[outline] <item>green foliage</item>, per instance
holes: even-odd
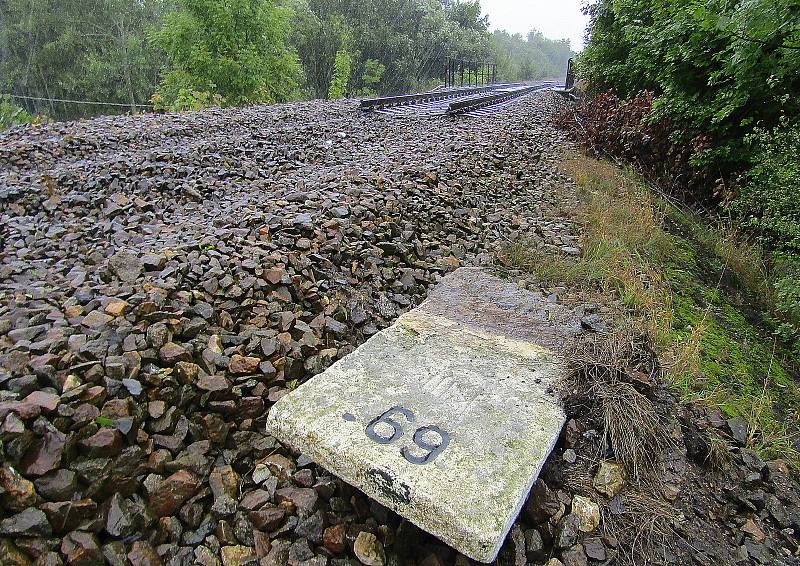
[[[338,99],[345,98],[348,93],[348,88],[352,71],[354,57],[352,51],[352,39],[349,34],[345,34],[341,45],[335,57],[333,78],[329,87],[328,96],[329,99]]]
[[[747,139],[754,152],[754,166],[747,172],[745,182],[732,208],[742,225],[757,235],[761,243],[767,247],[800,255],[800,159],[800,123],[790,124],[786,122],[772,130],[758,129]]]
[[[444,74],[444,62],[448,56],[471,60],[486,60],[490,57],[489,40],[485,19],[480,17],[480,8],[477,2],[445,4],[435,0],[294,0],[296,31],[293,40],[304,70],[308,96],[324,98],[329,95],[336,70],[337,53],[341,64],[344,60],[340,51],[346,37],[352,40],[349,51],[352,57],[352,65],[348,88],[351,94],[366,90],[383,94],[409,91],[433,81],[441,81]],[[376,70],[375,64],[381,64],[384,70],[377,82],[368,82],[376,75],[367,69],[368,62]]]
[[[747,139],[754,151],[754,165],[746,174],[740,193],[731,208],[737,221],[747,230],[754,235],[759,243],[768,249],[773,250],[773,275],[767,283],[771,285],[772,309],[771,318],[776,332],[786,344],[793,344],[796,357],[800,360],[800,190],[800,123],[784,122],[773,130],[758,129]]]
[[[257,102],[272,102],[288,100],[294,91],[299,71],[295,53],[286,44],[291,14],[289,10],[269,0],[179,0],[179,9],[167,15],[161,28],[153,37],[156,44],[167,53],[168,62],[153,100],[156,107],[174,110],[190,109],[206,104],[236,105]]]
[[[773,296],[774,306],[772,318],[776,333],[785,343],[793,345],[794,359],[800,359],[800,256],[779,255],[776,259],[775,272],[773,287],[774,291]]]
[[[505,32],[489,34],[487,17],[482,16],[479,1],[441,2],[437,0],[293,0],[295,13],[293,41],[303,67],[308,96],[321,98],[330,96],[338,60],[341,71],[346,59],[341,47],[347,38],[353,39],[347,52],[352,58],[348,87],[342,91],[340,71],[335,90],[338,94],[360,95],[389,94],[426,88],[443,82],[447,57],[468,61],[491,61],[499,63],[497,76],[501,80],[523,80],[562,75],[566,67],[566,61],[572,54],[568,42],[547,40],[537,32],[532,32],[526,40],[520,35],[511,36]]]
[[[32,114],[43,114],[60,119],[68,119],[104,113],[139,110],[153,91],[161,61],[159,53],[146,40],[146,32],[161,19],[169,0],[88,0],[79,2],[60,0],[1,0],[0,5],[0,90],[20,95],[50,99],[66,99],[120,103],[123,107],[65,103],[50,101],[25,101],[25,108]]]
[[[156,109],[166,109],[176,111],[186,110],[191,111],[198,111],[205,108],[222,106],[224,102],[223,97],[219,94],[207,91],[199,91],[188,88],[178,88],[174,94],[175,98],[170,101],[164,98],[160,92],[155,93],[151,99]]]
[[[8,95],[0,95],[0,129],[4,129],[12,126],[31,123],[34,119],[25,109],[13,103]]]
[[[568,40],[551,40],[544,37],[540,32],[532,31],[524,38],[519,34],[512,35],[505,31],[497,30],[492,35],[492,47],[493,59],[498,65],[498,80],[513,82],[561,77],[565,76],[568,60],[574,55]]]
[[[612,89],[625,98],[645,89],[655,91],[654,119],[668,118],[673,125],[677,137],[687,142],[701,135],[708,137],[709,143],[694,148],[693,161],[726,175],[746,167],[751,157],[751,148],[743,141],[756,125],[766,128],[776,127],[782,115],[799,115],[800,101],[796,95],[800,87],[800,4],[795,0],[597,0],[588,7],[591,19],[589,44],[579,59],[579,72],[594,92]]]
[[[375,89],[380,83],[386,68],[383,64],[376,60],[372,59],[367,59],[364,63],[364,68],[361,79],[363,86],[357,93],[358,96],[367,97],[372,97],[377,96],[377,91]]]
[[[800,193],[800,97],[800,3],[795,0],[596,0],[587,7],[591,18],[589,45],[577,60],[580,77],[588,81],[590,94],[610,90],[635,101],[645,89],[655,94],[650,116],[615,133],[616,142],[606,146],[628,148],[642,140],[647,163],[639,164],[642,170],[660,170],[659,183],[670,178],[685,190],[701,191],[696,196],[728,204],[737,231],[752,235],[756,243],[774,254],[758,286],[765,300],[774,331],[800,354]]]
[[[551,41],[534,31],[526,37],[498,32],[492,35],[478,0],[135,0],[0,0],[0,91],[47,100],[20,103],[30,114],[65,119],[120,112],[138,112],[151,100],[157,109],[186,109],[310,98],[391,94],[435,87],[443,82],[446,59],[498,63],[498,80],[516,81],[563,75],[566,59],[572,54],[566,41]],[[59,103],[52,99],[105,102],[118,105]]]

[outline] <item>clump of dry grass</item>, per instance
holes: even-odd
[[[708,436],[708,441],[709,445],[708,450],[707,463],[712,470],[717,471],[722,471],[728,468],[732,460],[732,456],[729,443],[716,431],[709,431]]]
[[[613,381],[609,383],[597,384],[594,389],[602,404],[604,424],[604,441],[611,446],[618,459],[624,464],[630,476],[637,480],[657,477],[660,470],[662,452],[666,438],[652,402],[645,396],[637,391],[631,384],[619,381]]]
[[[637,371],[652,375],[657,372],[651,352],[646,344],[646,339],[632,329],[617,329],[609,334],[578,342],[567,356],[572,365],[572,372],[564,384],[563,395],[579,395],[592,400],[598,406],[603,424],[603,448],[612,450],[616,457],[625,467],[630,477],[636,482],[657,482],[662,470],[662,453],[669,445],[669,438],[653,403],[631,383],[630,373]]]
[[[602,508],[603,527],[605,534],[627,543],[620,547],[616,562],[621,565],[642,566],[654,563],[660,563],[658,552],[670,548],[676,538],[674,524],[681,520],[681,513],[670,504],[662,499],[638,492],[629,492]]]

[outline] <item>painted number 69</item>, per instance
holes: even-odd
[[[412,448],[406,447],[402,448],[401,453],[406,460],[413,464],[422,465],[432,462],[443,452],[450,442],[450,435],[440,428],[434,425],[419,427],[413,434],[413,442],[416,446]],[[405,432],[402,425],[395,418],[402,417],[410,424],[415,421],[415,415],[410,411],[400,406],[394,406],[381,415],[375,418],[367,425],[365,432],[368,437],[379,444],[390,444],[401,438]],[[423,455],[417,455],[422,451]]]

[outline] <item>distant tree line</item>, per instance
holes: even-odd
[[[2,108],[18,105],[30,114],[65,119],[101,114],[138,111],[150,106],[173,110],[314,98],[334,98],[394,93],[429,87],[442,80],[446,58],[497,62],[499,80],[518,81],[561,75],[572,52],[567,41],[552,41],[533,31],[526,37],[499,31],[490,34],[488,18],[482,17],[479,1],[425,0],[0,0],[0,92],[9,95]],[[92,102],[112,103],[117,106],[99,105]]]

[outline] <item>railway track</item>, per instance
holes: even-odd
[[[452,116],[457,115],[484,116],[514,102],[521,97],[536,92],[561,88],[561,85],[551,81],[544,81],[532,84],[496,84],[474,87],[439,90],[413,94],[366,99],[361,101],[360,107],[362,110],[402,116]]]

